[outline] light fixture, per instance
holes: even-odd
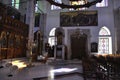
[[[103,0],[96,0],[89,2],[86,3],[82,5],[69,5],[62,3],[55,2],[54,0],[47,0],[50,4],[61,7],[62,8],[73,8],[74,9],[87,7],[86,8],[92,7],[90,6],[97,4],[95,3],[99,3]]]

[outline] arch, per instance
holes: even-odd
[[[101,54],[112,54],[112,39],[110,31],[106,26],[104,26],[100,29],[99,34],[99,40],[98,44],[99,42],[98,49],[98,53]]]
[[[55,36],[55,32],[56,28],[52,28],[49,34],[49,36]]]
[[[101,28],[99,32],[99,35],[111,35],[110,30],[106,27],[105,26]]]
[[[108,5],[108,0],[102,0],[101,2],[96,4],[96,7],[107,7]]]
[[[52,28],[49,34],[48,42],[50,45],[51,46],[55,45],[55,32],[56,28]]]
[[[63,28],[59,27],[60,28],[56,28],[55,32],[55,36],[57,36],[62,35],[64,38],[65,33]]]
[[[55,5],[51,5],[51,10],[55,10],[62,9],[60,7]],[[62,3],[62,0],[52,0],[59,3]]]

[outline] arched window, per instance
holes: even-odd
[[[12,0],[12,6],[16,8],[17,9],[19,9],[19,4],[20,0]]]
[[[108,28],[106,27],[102,27],[99,33],[99,35],[111,35],[111,34]]]
[[[35,7],[35,11],[37,14],[38,10],[38,1],[36,1]]]
[[[55,45],[55,32],[56,28],[54,28],[50,31],[49,36],[48,42],[50,45],[51,46]]]
[[[98,3],[97,2],[96,7],[107,7],[108,5],[108,0],[102,0],[102,2],[100,3]]]
[[[51,10],[56,10],[61,9],[59,6],[51,5]],[[62,0],[53,0],[58,3],[62,3]]]
[[[101,28],[99,32],[99,42],[98,53],[101,54],[112,54],[112,41],[111,34],[108,28],[104,26],[104,27]]]

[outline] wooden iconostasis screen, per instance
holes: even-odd
[[[0,21],[0,58],[4,59],[11,58],[25,57],[26,55],[27,45],[26,47],[28,35],[28,29],[29,29],[28,25],[27,25],[22,22],[12,18],[6,15],[2,15],[1,14],[2,18]]]
[[[25,47],[26,42],[25,38],[23,36],[14,34],[9,32],[2,31],[0,35],[0,56],[2,59],[11,58],[23,57],[27,55],[25,55],[26,47],[26,45]]]
[[[1,3],[0,4],[0,59],[12,58],[25,57],[26,55],[27,46],[26,46],[28,39],[27,41],[28,37],[28,34],[29,26],[23,22],[22,22],[15,17],[20,17],[19,15],[17,16],[16,14],[20,14],[20,13],[11,7],[9,5],[9,7]],[[12,12],[10,15],[10,11]],[[9,15],[8,13],[9,11]]]

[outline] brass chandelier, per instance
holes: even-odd
[[[86,3],[82,5],[70,5],[62,3],[55,2],[54,0],[47,0],[50,4],[61,7],[62,9],[65,8],[73,8],[74,9],[87,7],[86,8],[92,7],[90,6],[97,4],[95,3],[99,3],[103,0],[96,0],[89,2]],[[71,0],[69,1],[73,1],[75,0]]]

